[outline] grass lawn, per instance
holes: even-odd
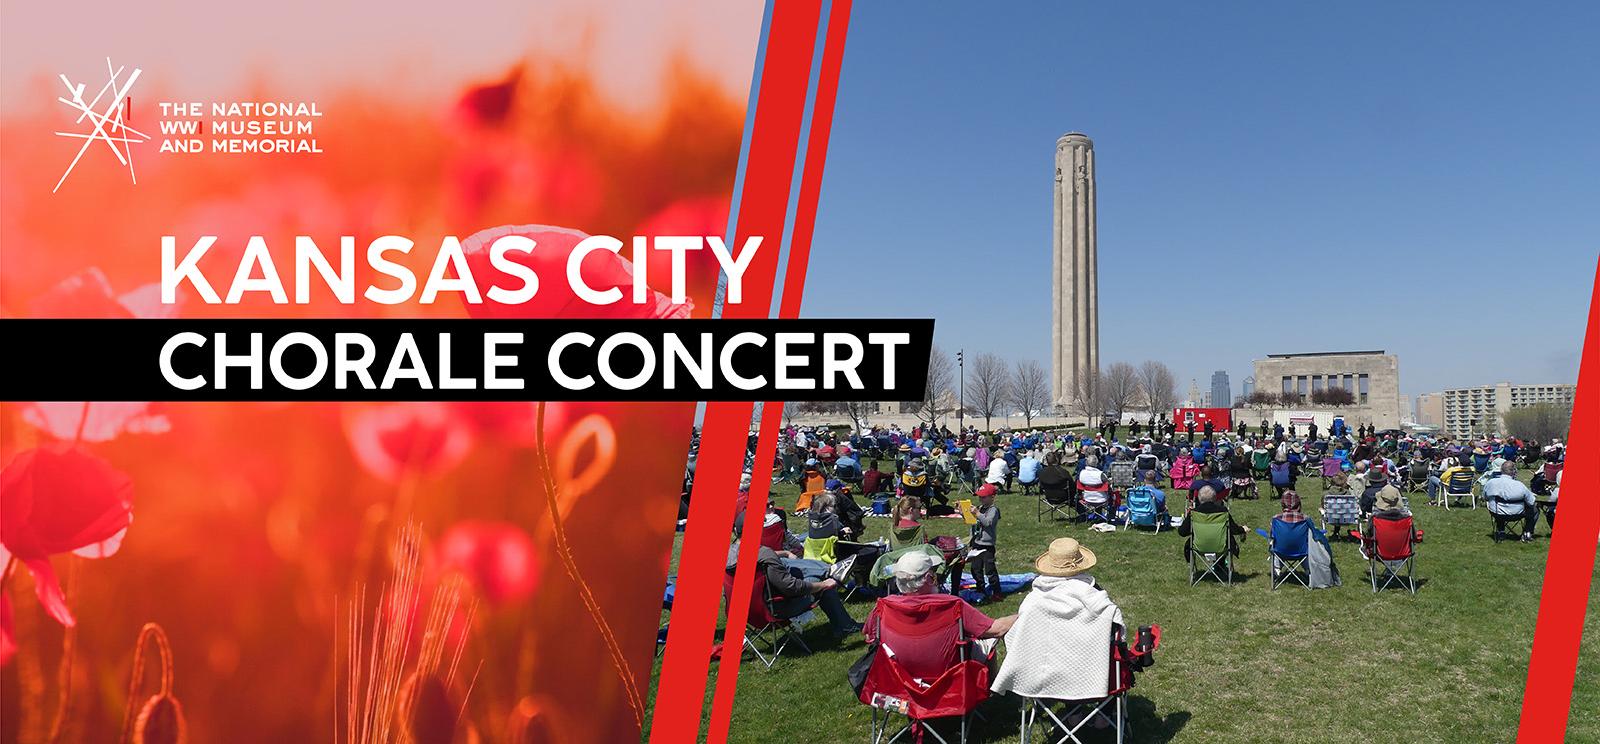
[[[1351,741],[1508,742],[1514,739],[1545,558],[1549,527],[1541,521],[1533,544],[1491,542],[1492,522],[1485,510],[1429,508],[1421,494],[1411,496],[1426,541],[1418,548],[1418,573],[1425,581],[1416,597],[1395,588],[1374,596],[1354,541],[1335,541],[1333,552],[1345,585],[1315,592],[1293,585],[1270,591],[1265,540],[1253,532],[1278,511],[1275,499],[1234,501],[1235,516],[1251,529],[1238,564],[1242,583],[1188,585],[1181,538],[1174,531],[1098,533],[1079,523],[1035,519],[1035,495],[1000,494],[1000,573],[1025,572],[1052,538],[1076,536],[1099,557],[1093,573],[1121,607],[1129,625],[1160,624],[1164,635],[1155,666],[1140,674],[1130,698],[1131,742]],[[821,613],[804,635],[814,653],[787,652],[770,672],[749,658],[741,668],[730,739],[738,742],[867,740],[870,711],[853,697],[844,673],[865,647],[858,635],[836,644]],[[1600,626],[1593,598],[1568,741],[1600,741],[1600,721],[1592,713],[1600,699]],[[994,696],[979,708],[988,719],[976,725],[974,741],[1018,741],[1016,700]],[[1322,490],[1318,479],[1300,479],[1304,510],[1315,521]],[[930,533],[966,536],[966,526],[957,519],[929,519]],[[994,617],[1015,612],[1024,597],[1021,593],[982,609]],[[776,503],[791,507],[799,489],[783,485],[774,489]],[[847,604],[858,621],[869,612],[871,599]],[[867,519],[871,536],[885,531],[887,519]],[[805,531],[804,519],[793,519],[790,530]]]

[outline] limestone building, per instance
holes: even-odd
[[[1444,393],[1424,393],[1417,396],[1415,405],[1416,411],[1415,422],[1420,425],[1436,427],[1442,427],[1444,423]]]
[[[1307,407],[1313,406],[1318,393],[1329,388],[1341,388],[1350,392],[1353,402],[1341,411],[1350,427],[1368,423],[1380,429],[1400,427],[1401,416],[1397,357],[1378,351],[1322,352],[1299,354],[1275,354],[1254,361],[1254,377],[1258,388],[1300,400]]]
[[[1070,132],[1056,141],[1053,213],[1053,391],[1053,400],[1056,405],[1071,409],[1081,375],[1090,374],[1085,381],[1092,385],[1098,365],[1098,322],[1095,169],[1092,141],[1082,133]]]
[[[1497,384],[1445,390],[1442,394],[1443,424],[1444,432],[1456,438],[1499,432],[1499,415],[1512,409],[1543,403],[1571,406],[1574,401],[1576,386],[1572,384],[1514,385],[1508,382],[1501,382]]]

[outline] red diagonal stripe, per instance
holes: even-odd
[[[1582,358],[1561,489],[1560,525],[1551,535],[1517,741],[1521,743],[1562,742],[1567,728],[1572,693],[1600,531],[1600,470],[1595,467],[1600,458],[1600,267],[1597,267]]]
[[[687,528],[679,560],[679,577],[652,722],[651,742],[692,742],[698,737],[737,488],[742,470],[753,403],[710,403],[707,407]],[[741,245],[745,236],[761,236],[764,244],[744,275],[743,303],[724,307],[723,318],[765,318],[770,307],[803,114],[819,11],[815,3],[773,2],[734,244]],[[741,624],[735,622],[728,634],[727,653],[738,655]]]
[[[851,7],[850,0],[834,0],[830,11],[816,91],[812,106],[812,117],[789,251],[779,317],[797,318],[805,281],[818,201]],[[728,739],[733,705],[740,668],[740,654],[725,653],[720,664],[707,738],[708,744],[720,744]],[[728,618],[743,618],[748,609],[760,532],[760,520],[752,518],[745,523],[734,586],[733,598],[728,605]],[[762,475],[762,465],[772,462],[775,453],[777,432],[781,427],[783,402],[764,403],[753,475]],[[770,489],[770,479],[753,477],[749,498],[750,514],[760,514],[759,505],[766,503]],[[731,638],[737,623],[730,619],[725,637]]]
[[[851,0],[833,0],[829,16],[825,43],[813,108],[809,138],[787,267],[787,272],[779,314],[780,318],[798,318],[805,283],[822,179],[825,169],[826,157],[851,8]]]

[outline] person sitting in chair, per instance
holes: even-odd
[[[1500,474],[1483,482],[1483,492],[1488,508],[1494,519],[1497,536],[1504,532],[1507,525],[1521,521],[1523,528],[1520,539],[1524,542],[1532,541],[1534,527],[1538,516],[1537,501],[1534,493],[1516,477],[1516,465],[1512,460],[1505,460],[1500,467]]]
[[[853,482],[862,478],[862,473],[859,462],[847,448],[837,459],[834,464],[834,477],[840,480]]]
[[[1081,499],[1080,512],[1084,513],[1107,506],[1110,502],[1111,495],[1109,485],[1105,473],[1096,466],[1097,461],[1096,457],[1091,456],[1085,459],[1085,464],[1078,474],[1077,479],[1077,489]]]
[[[1023,494],[1027,494],[1038,485],[1041,464],[1035,451],[1029,450],[1019,460],[1017,476],[1017,481],[1022,487]]]
[[[899,557],[893,568],[894,579],[899,595],[912,597],[937,593],[939,586],[938,577],[933,559],[925,553],[912,552]],[[992,639],[1004,636],[1018,618],[1015,614],[998,618],[992,618],[962,599],[962,623],[968,638]],[[869,642],[876,640],[874,636],[878,608],[876,605],[864,625],[864,632]],[[894,601],[896,597],[888,597],[878,601]]]
[[[998,693],[1015,692],[1023,696],[1059,700],[1093,699],[1105,696],[1111,671],[1111,640],[1115,629],[1123,626],[1123,612],[1088,572],[1096,563],[1096,555],[1073,538],[1057,538],[1034,563],[1039,575],[1021,606],[1006,641],[1008,652],[990,688]]]
[[[1216,491],[1210,486],[1204,486],[1196,493],[1196,502],[1191,511],[1210,514],[1228,512],[1226,505],[1218,499]],[[1229,531],[1233,537],[1231,552],[1236,557],[1239,553],[1239,544],[1245,539],[1246,528],[1235,521],[1230,514],[1228,521]],[[1179,535],[1189,538],[1192,534],[1191,520],[1186,518],[1178,529]]]
[[[1043,467],[1038,475],[1038,483],[1043,498],[1052,505],[1071,503],[1073,499],[1075,477],[1071,470],[1063,465],[1061,452],[1052,450],[1046,454]]]
[[[1388,469],[1381,461],[1371,465],[1366,471],[1365,486],[1358,501],[1363,514],[1369,514],[1373,513],[1376,496],[1379,492],[1390,485],[1388,481]]]
[[[994,485],[1003,492],[1009,492],[1008,483],[1011,477],[1011,469],[1004,456],[997,450],[991,453],[991,458],[988,462],[985,482]]]
[[[1220,500],[1226,500],[1229,493],[1229,488],[1227,483],[1216,475],[1211,465],[1207,464],[1202,466],[1190,486],[1189,493],[1191,501],[1200,488],[1207,487],[1212,488]]]
[[[891,480],[889,475],[880,470],[880,464],[878,460],[872,460],[867,471],[862,474],[862,491],[865,496],[870,498],[876,494],[887,491]]]
[[[901,492],[905,495],[915,498],[925,506],[931,498],[942,503],[948,503],[948,498],[930,487],[930,479],[925,467],[925,461],[920,457],[911,459],[901,476]]]
[[[838,582],[828,576],[830,566],[822,561],[799,559],[790,551],[776,551],[765,545],[758,547],[757,569],[764,576],[773,597],[772,606],[773,614],[779,618],[788,619],[801,615],[810,608],[812,596],[828,620],[837,638],[859,631],[862,626],[854,621],[846,610],[836,590]],[[734,519],[733,540],[729,549],[726,570],[731,573],[736,570],[745,516],[741,514]]]
[[[1144,511],[1143,503],[1146,499],[1151,503],[1157,525],[1166,526],[1170,520],[1165,495],[1159,487],[1160,479],[1159,473],[1153,470],[1144,472],[1143,482],[1129,491],[1127,498],[1130,510]]]
[[[1375,532],[1372,522],[1379,520],[1399,520],[1412,517],[1411,511],[1406,507],[1401,493],[1398,488],[1390,484],[1379,489],[1375,496],[1371,518],[1363,528],[1363,534],[1368,540],[1373,539]],[[1420,534],[1413,521],[1413,539]]]
[[[1282,511],[1273,518],[1286,523],[1293,523],[1305,521],[1306,517],[1302,511],[1302,500],[1294,490],[1286,490],[1281,500]]]

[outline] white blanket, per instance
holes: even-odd
[[[1004,637],[1007,653],[991,687],[997,694],[1012,691],[1027,697],[1067,700],[1098,699],[1106,695],[1110,678],[1110,644],[1113,626],[1122,626],[1122,612],[1108,595],[1083,577],[1065,578],[1042,576],[1035,579],[1031,593],[1024,599],[1016,622]]]

